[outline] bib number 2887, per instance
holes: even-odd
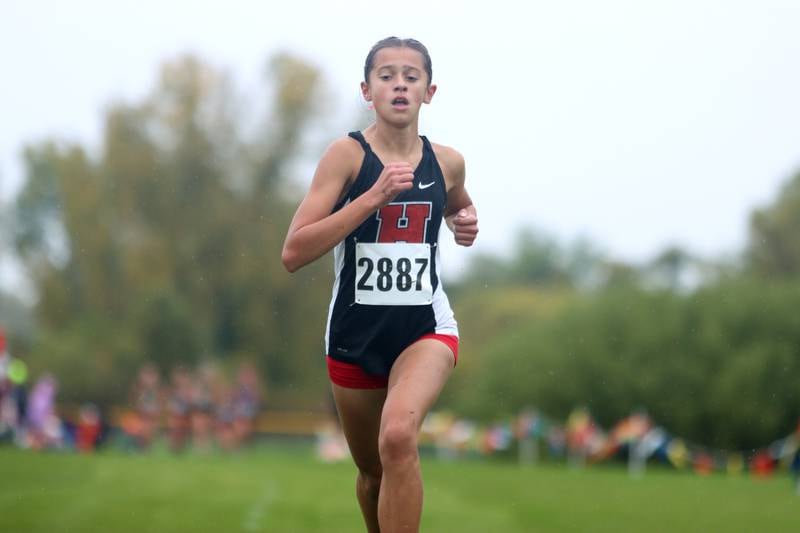
[[[356,248],[356,276],[355,299],[356,303],[368,305],[424,305],[432,302],[432,288],[430,268],[430,246],[426,243],[357,243]]]

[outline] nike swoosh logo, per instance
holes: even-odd
[[[426,184],[422,184],[421,181],[418,185],[419,189],[425,189],[431,186],[436,182],[434,181]]]

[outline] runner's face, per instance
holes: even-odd
[[[429,80],[425,69],[422,53],[407,47],[389,47],[379,50],[375,55],[373,68],[369,75],[369,84],[362,83],[362,92],[366,100],[372,102],[377,113],[391,122],[399,121],[404,122],[417,118],[422,103],[430,103],[436,89],[436,85],[428,85]]]

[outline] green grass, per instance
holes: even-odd
[[[0,531],[5,533],[124,532],[355,532],[364,531],[354,495],[354,468],[348,463],[328,465],[314,459],[308,448],[266,446],[229,457],[223,454],[174,456],[158,451],[148,455],[127,455],[113,451],[93,456],[51,453],[42,454],[0,447]],[[574,471],[559,465],[522,468],[512,464],[474,461],[440,462],[426,459],[422,462],[426,489],[422,530],[430,532],[550,532],[573,531],[600,532],[770,532],[797,531],[800,523],[800,501],[785,473],[767,481],[719,474],[708,477],[650,468],[643,479],[630,479],[623,468],[603,466]]]

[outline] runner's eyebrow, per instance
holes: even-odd
[[[422,72],[420,69],[414,66],[409,65],[405,65],[401,67],[403,72],[413,72],[418,74]],[[398,66],[391,64],[389,65],[384,65],[377,67],[376,71],[380,72],[384,70],[395,71]]]

